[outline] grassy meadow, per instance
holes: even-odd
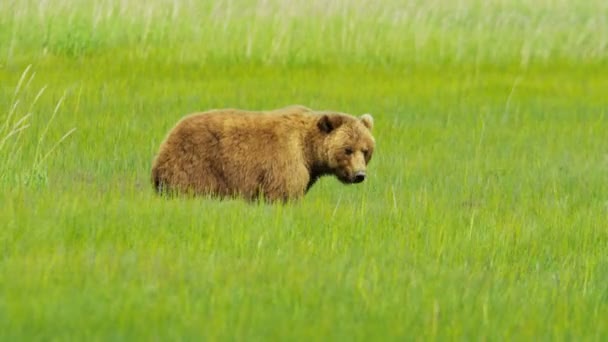
[[[608,3],[602,0],[322,1],[244,0],[240,1],[136,0],[7,0],[0,2],[0,340],[245,340],[249,341],[542,340],[606,341],[608,334]],[[364,184],[347,186],[325,177],[299,202],[286,205],[249,204],[239,200],[165,199],[156,196],[149,181],[151,162],[167,131],[185,114],[212,108],[270,109],[296,103],[315,108],[374,115],[377,147]]]

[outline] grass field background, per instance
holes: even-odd
[[[237,340],[607,340],[608,329],[608,2],[597,0],[329,1],[148,1],[10,0],[0,2],[0,340],[130,340],[134,339]],[[251,205],[238,200],[158,199],[149,183],[150,162],[167,131],[186,113],[221,107],[268,109],[296,103],[315,108],[374,114],[377,148],[365,184],[347,187],[330,178],[322,179],[302,201],[287,205]]]

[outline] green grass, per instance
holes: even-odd
[[[0,340],[598,340],[608,340],[608,7],[604,1],[413,1],[409,2],[325,1],[216,1],[201,5],[192,1],[107,1],[96,4],[78,0],[10,1],[0,2],[0,31],[0,216]],[[303,200],[289,205],[253,205],[238,201],[157,198],[148,180],[151,161],[166,132],[186,113],[217,107],[268,109],[296,103],[315,108],[374,114],[377,148],[365,184],[346,187],[330,177],[319,182]]]

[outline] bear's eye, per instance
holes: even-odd
[[[346,155],[351,155],[353,152],[352,148],[345,148],[344,152],[345,152]]]

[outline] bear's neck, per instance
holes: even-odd
[[[314,166],[314,165],[309,169],[310,173],[310,176],[309,181],[307,185],[306,190],[307,191],[313,186],[320,177],[331,174],[330,170],[328,168],[321,166]]]
[[[309,181],[307,185],[306,192],[310,189],[320,177],[332,174],[331,170],[328,166],[326,161],[324,137],[318,132],[311,134],[304,138],[306,164],[309,171]]]

